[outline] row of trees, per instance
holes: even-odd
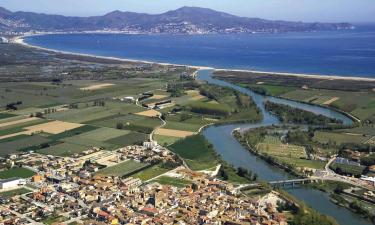
[[[325,125],[333,123],[338,124],[342,124],[342,122],[343,121],[332,118],[327,117],[322,115],[318,115],[314,113],[307,111],[291,107],[291,106],[280,104],[274,103],[266,100],[265,105],[266,110],[271,112],[277,116],[278,116],[281,121],[287,123],[307,124],[314,125]]]

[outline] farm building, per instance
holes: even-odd
[[[0,44],[10,43],[9,42],[9,40],[8,39],[4,37],[0,37]]]
[[[0,180],[0,189],[5,189],[14,188],[18,186],[18,185],[22,183],[22,179],[20,178],[10,178],[8,179],[4,179]]]

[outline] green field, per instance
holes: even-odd
[[[217,157],[212,147],[202,135],[194,135],[181,140],[173,144],[169,147],[172,151],[176,153],[184,159],[191,169],[196,170],[202,170],[214,167],[218,164]]]
[[[324,168],[325,163],[320,161],[312,160],[308,160],[305,152],[304,147],[295,145],[285,144],[281,143],[280,139],[277,137],[267,135],[263,141],[257,145],[257,149],[261,154],[273,157],[277,161],[281,163],[290,165],[294,167],[307,167],[309,168],[320,169]]]
[[[153,182],[157,182],[163,185],[168,185],[177,187],[181,188],[186,187],[186,186],[191,184],[192,182],[187,180],[176,178],[169,177],[165,176],[162,176],[152,181]]]
[[[313,140],[323,144],[331,142],[332,143],[339,145],[345,143],[359,143],[357,144],[363,143],[369,139],[369,137],[365,137],[362,135],[356,135],[344,133],[327,132],[321,131],[317,131],[314,133],[314,137]]]
[[[20,178],[28,178],[33,176],[34,174],[35,176],[35,172],[32,171],[21,167],[16,167],[2,171],[0,171],[0,179],[5,179],[17,177]]]
[[[342,172],[338,172],[339,174],[343,173],[348,174],[355,175],[359,176],[363,174],[365,168],[366,167],[362,166],[351,165],[343,164],[334,163],[330,165],[330,168],[336,171],[337,173],[337,169],[338,170]]]
[[[130,132],[131,133],[111,139],[107,140],[106,143],[108,143],[122,147],[130,145],[139,144],[141,144],[149,139],[149,135],[141,133],[135,132]]]
[[[0,113],[0,120],[3,119],[12,118],[10,117],[14,117],[17,115],[6,113]]]
[[[52,216],[50,217],[49,217],[43,220],[42,223],[47,225],[58,224],[62,223],[63,222],[68,220],[68,218],[61,216]]]
[[[154,135],[154,137],[153,137],[159,144],[164,146],[168,146],[172,144],[181,139],[181,138],[166,136],[158,135]]]
[[[33,147],[34,146],[38,146],[42,144],[51,142],[51,140],[45,137],[43,137],[39,135],[35,135],[31,136],[24,136],[14,139],[9,139],[12,141],[5,142],[1,142],[0,145],[0,156],[7,156],[5,155],[16,153],[21,150]]]
[[[37,152],[42,154],[49,155],[59,156],[66,157],[72,156],[72,155],[77,153],[78,154],[89,149],[87,146],[80,145],[71,143],[62,143],[60,144],[54,145],[50,147],[37,150]]]
[[[130,114],[126,115],[116,115],[105,118],[99,120],[89,121],[88,123],[93,125],[111,128],[116,128],[116,127],[118,123],[122,123],[124,125],[124,129],[138,132],[147,133],[151,133],[154,128],[161,125],[161,121],[160,120],[156,118],[152,118],[141,116]]]
[[[130,133],[130,131],[104,127],[88,132],[84,133],[78,136],[80,138],[92,140],[97,141],[105,141],[122,136],[123,136]]]
[[[257,84],[259,85],[250,85],[250,88],[260,89],[264,90],[267,95],[278,96],[279,96],[286,93],[296,90],[296,88],[294,87],[283,86],[273,85],[261,84]],[[246,85],[245,86],[246,88]]]
[[[0,197],[10,198],[16,196],[28,193],[32,192],[31,191],[25,188],[20,188],[18,189],[12,190],[10,191],[0,192]]]
[[[169,171],[169,169],[163,168],[159,165],[155,165],[153,166],[148,168],[141,171],[137,173],[132,175],[132,177],[141,179],[142,181],[146,181],[160,175],[165,173]]]
[[[300,90],[292,91],[282,95],[282,97],[300,101],[309,102],[317,104],[322,104],[331,99],[335,97],[340,98],[329,105],[332,107],[338,108],[344,111],[351,113],[356,116],[363,120],[368,119],[375,119],[375,92],[350,92],[331,90],[321,90],[311,89],[309,90]]]
[[[132,173],[145,167],[149,165],[146,164],[137,162],[133,160],[129,160],[118,164],[114,166],[108,167],[97,172],[98,175],[111,176],[117,176],[122,177]]]

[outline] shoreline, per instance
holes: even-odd
[[[88,57],[99,59],[112,60],[122,62],[139,63],[152,64],[156,64],[164,66],[175,66],[186,67],[199,70],[214,70],[218,72],[231,72],[254,73],[267,75],[288,76],[292,76],[300,78],[312,79],[335,80],[363,81],[375,82],[375,78],[361,77],[350,76],[330,75],[324,75],[297,73],[276,72],[258,71],[254,70],[238,69],[226,69],[216,68],[205,66],[198,66],[183,64],[169,63],[157,62],[146,60],[141,60],[125,58],[117,57],[105,56],[101,56],[92,54],[78,53],[66,51],[47,48],[29,44],[24,41],[26,37],[46,35],[55,33],[40,33],[42,34],[29,34],[15,37],[11,39],[11,43],[22,45],[22,46],[39,50],[47,51],[61,54],[77,56]],[[57,34],[65,34],[63,33],[56,33]]]

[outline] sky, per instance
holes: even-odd
[[[267,19],[272,19],[296,21],[317,22],[375,22],[375,0],[0,0],[0,6],[4,7],[12,11],[27,11],[66,15],[71,16],[84,16],[101,15],[115,10],[141,12],[154,14],[176,9],[183,6],[191,6],[204,7],[226,12],[239,16],[256,17]]]

